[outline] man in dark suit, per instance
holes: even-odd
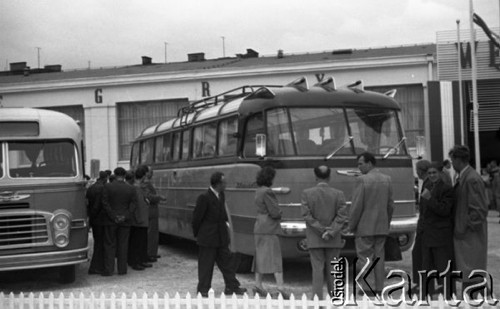
[[[376,162],[375,157],[369,151],[358,155],[358,167],[363,175],[357,177],[353,193],[350,217],[349,222],[349,229],[354,233],[356,250],[360,265],[359,269],[366,264],[368,258],[372,263],[376,258],[380,258],[374,269],[374,277],[375,285],[370,285],[371,290],[365,287],[365,292],[371,294],[370,296],[380,295],[384,286],[385,272],[384,268],[385,258],[384,246],[386,237],[389,233],[390,223],[392,216],[394,204],[392,193],[392,185],[390,176],[383,174],[375,168]],[[372,279],[371,274],[368,278]]]
[[[145,194],[146,199],[150,202],[149,212],[148,237],[147,251],[148,257],[148,262],[156,262],[159,257],[158,253],[159,239],[159,205],[160,201],[164,201],[167,199],[158,193],[151,180],[153,175],[153,171],[150,166],[145,166],[147,170],[146,178],[141,182],[141,188]]]
[[[100,170],[99,177],[95,183],[87,189],[86,195],[88,204],[89,221],[92,229],[92,233],[94,242],[92,258],[90,264],[88,272],[90,274],[101,274],[104,269],[104,225],[106,221],[106,214],[102,206],[102,195],[104,187],[108,180],[108,176],[106,172]]]
[[[107,216],[105,224],[104,237],[104,267],[103,276],[111,276],[114,271],[115,256],[117,259],[117,267],[119,276],[127,273],[127,255],[132,216],[137,206],[137,198],[136,189],[125,181],[126,170],[120,167],[114,169],[115,180],[105,185],[103,192],[102,204]]]
[[[225,207],[225,199],[224,192],[226,185],[224,174],[220,172],[215,172],[211,177],[208,191],[198,196],[195,209],[193,214],[192,227],[199,246],[198,263],[198,283],[197,290],[202,296],[207,297],[211,284],[215,262],[222,273],[225,284],[225,294],[230,295],[234,293],[241,295],[247,290],[240,287],[240,283],[235,276],[235,271],[232,265],[233,263],[232,254],[229,249],[228,216]]]
[[[347,210],[345,198],[342,191],[333,188],[329,185],[331,169],[326,166],[319,166],[314,169],[317,184],[315,187],[304,190],[302,194],[302,213],[306,222],[306,237],[311,261],[312,273],[313,296],[317,295],[319,299],[323,299],[323,287],[326,278],[329,295],[333,290],[333,282],[331,279],[331,262],[338,256],[345,242],[341,237],[341,233],[347,222]]]

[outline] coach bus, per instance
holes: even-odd
[[[0,271],[52,267],[57,267],[61,282],[68,283],[75,281],[75,266],[79,263],[86,262],[88,258],[88,227],[85,200],[85,190],[82,135],[79,125],[70,117],[61,113],[47,110],[23,108],[0,108]]]
[[[197,196],[208,188],[210,175],[215,171],[224,172],[227,181],[226,198],[229,217],[232,250],[242,254],[248,266],[254,251],[253,229],[256,215],[254,200],[257,172],[262,166],[271,165],[277,172],[273,185],[282,213],[282,234],[280,238],[283,257],[288,258],[306,256],[305,225],[301,212],[301,192],[306,188],[315,186],[314,166],[326,164],[332,169],[331,185],[343,191],[347,200],[351,200],[355,177],[359,175],[356,156],[366,150],[376,155],[378,168],[384,173],[391,176],[394,189],[395,209],[391,227],[391,234],[397,238],[402,250],[409,250],[414,240],[417,217],[415,205],[412,159],[408,152],[401,123],[400,106],[393,98],[394,90],[385,94],[365,91],[361,82],[337,88],[332,77],[309,88],[305,77],[284,86],[246,86],[195,102],[179,110],[178,117],[146,128],[132,144],[131,168],[141,164],[150,165],[154,171],[154,183],[168,199],[160,205],[160,229],[162,233],[193,239],[191,220]],[[344,255],[354,255],[353,235],[345,234],[346,242]]]

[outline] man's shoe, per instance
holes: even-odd
[[[144,267],[138,264],[139,265],[133,265],[132,268],[133,269],[137,271],[141,271],[145,269]]]
[[[254,285],[253,290],[254,295],[258,294],[260,298],[261,297],[266,297],[268,293],[268,291],[262,288],[260,288],[256,286],[255,287]]]
[[[140,267],[141,266],[145,268],[149,268],[152,267],[152,264],[148,263],[140,263]]]
[[[89,275],[100,274],[102,273],[102,271],[91,269],[89,269],[88,272]]]
[[[119,273],[117,274],[122,276],[127,274],[127,272],[117,272]]]
[[[148,262],[153,263],[153,262],[157,262],[157,258],[152,256],[148,257]]]
[[[202,292],[198,291],[199,294],[204,298],[208,298],[208,292]]]
[[[286,300],[288,300],[290,297],[291,296],[290,293],[287,292],[283,290],[279,289],[277,291],[279,296],[279,294],[281,294],[283,299]]]
[[[231,295],[235,294],[238,295],[242,295],[247,291],[246,288],[237,287],[235,288],[227,288],[224,290],[224,294],[227,295]]]

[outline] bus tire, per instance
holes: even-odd
[[[63,284],[67,284],[72,283],[75,281],[76,277],[76,269],[75,265],[70,265],[68,266],[63,266],[59,268],[59,282]]]
[[[249,273],[252,271],[253,257],[254,256],[244,254],[242,253],[235,253],[234,255],[235,261],[235,265],[236,273]]]

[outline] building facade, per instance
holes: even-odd
[[[431,158],[435,160],[446,156],[449,149],[455,144],[464,144],[468,145],[473,156],[471,162],[475,163],[474,119],[473,108],[472,69],[472,47],[470,43],[470,29],[460,32],[460,48],[458,42],[459,34],[455,31],[443,31],[437,33],[437,67],[438,81],[429,82],[430,119],[431,125],[430,146],[432,150]],[[488,162],[494,159],[500,161],[500,49],[491,42],[482,30],[478,29],[475,34],[476,40],[474,46],[476,58],[478,110],[479,144],[480,160],[481,167],[485,167]],[[498,34],[498,28],[493,30]]]

